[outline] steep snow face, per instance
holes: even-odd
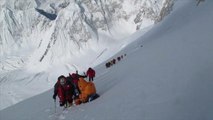
[[[172,0],[2,0],[0,4],[0,31],[0,83],[1,87],[0,98],[0,109],[4,108],[27,98],[45,91],[51,88],[59,75],[68,73],[77,69],[82,71],[87,69],[90,66],[95,66],[110,57],[131,41],[126,38],[136,31],[142,29],[146,32],[154,23],[158,22],[170,11],[173,4]]]
[[[0,116],[1,120],[213,120],[213,97],[212,93],[213,89],[213,39],[213,26],[212,22],[213,18],[213,0],[208,0],[198,3],[194,0],[180,0],[174,3],[174,8],[171,14],[144,35],[139,31],[129,38],[129,41],[135,41],[127,45],[117,54],[113,58],[126,54],[125,57],[110,68],[106,68],[104,63],[95,67],[97,74],[94,80],[97,92],[101,97],[89,103],[73,106],[65,110],[60,107],[57,98],[56,107],[52,97],[53,89],[40,95],[36,96],[0,111]],[[37,74],[37,77],[42,76],[42,74]],[[40,84],[36,83],[35,86]]]
[[[29,57],[27,63],[31,65],[39,65],[45,63],[42,65],[51,64],[58,61],[57,60],[63,57],[69,58],[74,54],[76,54],[82,49],[89,47],[89,43],[96,44],[101,44],[99,41],[102,34],[109,36],[112,41],[121,40],[138,30],[148,26],[162,19],[163,15],[168,12],[172,5],[172,0],[140,0],[142,1],[134,0],[112,0],[108,1],[98,0],[50,0],[46,1],[40,0],[29,0],[25,1],[21,0],[5,0],[1,3],[0,10],[1,14],[0,25],[2,29],[0,32],[0,55],[4,57],[6,56],[10,56],[19,51],[29,51],[25,55]],[[6,69],[6,65],[4,69]]]

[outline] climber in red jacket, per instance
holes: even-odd
[[[87,71],[87,76],[89,77],[89,81],[93,81],[93,79],[95,76],[95,70],[90,67]]]
[[[71,82],[67,81],[66,77],[62,75],[58,78],[58,79],[57,83],[54,86],[54,92],[53,99],[56,99],[57,94],[58,95],[60,106],[68,107],[72,105],[73,99],[72,99],[74,92],[74,87]]]

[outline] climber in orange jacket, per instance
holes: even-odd
[[[88,82],[81,77],[81,79],[80,77],[78,83],[78,87],[80,91],[80,93],[79,98],[75,99],[75,101],[76,105],[87,102],[89,102],[97,98],[98,97],[100,96],[96,93],[96,89],[95,86],[93,82]]]

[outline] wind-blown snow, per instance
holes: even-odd
[[[95,101],[78,106],[74,106],[64,111],[58,105],[55,112],[54,103],[52,97],[53,89],[42,94],[21,102],[16,105],[0,111],[1,119],[6,120],[48,120],[46,119],[68,120],[131,120],[213,120],[213,98],[212,94],[213,88],[213,46],[212,35],[213,27],[213,7],[212,9],[213,1],[211,0],[206,0],[197,4],[195,0],[181,1],[175,1],[175,5],[172,13],[164,20],[152,28],[149,32],[142,36],[140,30],[136,34],[129,38],[135,41],[127,45],[123,45],[123,49],[112,58],[125,54],[128,55],[115,65],[110,68],[106,69],[104,63],[103,63],[96,67],[97,75],[94,81],[97,87],[97,91],[101,96]]]

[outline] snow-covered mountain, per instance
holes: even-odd
[[[213,0],[207,0],[198,2],[193,0],[180,0],[175,2],[173,11],[160,23],[156,25],[149,31],[145,35],[143,31],[139,31],[128,39],[130,41],[135,41],[125,45],[113,58],[126,54],[126,56],[119,62],[106,70],[104,62],[96,67],[97,75],[94,82],[97,88],[97,92],[102,96],[94,101],[77,106],[73,106],[64,111],[58,106],[54,108],[54,102],[52,98],[53,90],[48,91],[42,94],[21,102],[6,109],[0,111],[0,118],[3,120],[85,120],[213,120],[213,97],[212,93],[213,89],[213,39],[213,26],[212,22],[213,18]]]
[[[29,60],[31,65],[39,65],[44,61],[44,65],[53,63],[62,57],[69,58],[76,54],[81,50],[98,44],[98,40],[102,40],[101,35],[103,34],[110,37],[110,42],[114,42],[118,40],[122,41],[122,39],[140,29],[159,21],[169,12],[171,7],[173,4],[172,0],[124,0],[112,0],[108,1],[102,0],[24,0],[3,0],[0,7],[1,17],[0,24],[1,28],[0,37],[0,56],[7,57],[21,51],[28,51],[26,56],[30,56],[27,60],[19,58],[15,58],[17,61],[22,62]],[[1,69],[12,69],[5,65],[1,65]]]
[[[84,71],[90,66],[95,66],[112,56],[129,42],[127,37],[142,28],[145,33],[153,24],[162,20],[162,18],[170,12],[173,5],[173,0],[1,0],[0,5],[0,83],[1,87],[0,98],[0,109],[10,106],[29,97],[43,92],[51,88],[59,75],[63,74],[67,75],[77,69],[80,71]]]

